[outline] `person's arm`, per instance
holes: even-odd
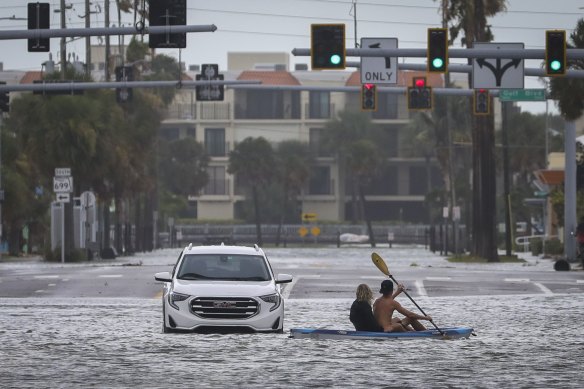
[[[405,290],[405,286],[402,284],[398,284],[397,287],[392,296],[393,299],[397,297],[401,292]]]
[[[419,315],[415,313],[408,310],[402,306],[396,300],[395,303],[395,309],[400,313],[405,316],[409,318],[420,320],[423,320],[432,321],[432,320],[431,316],[427,316]]]

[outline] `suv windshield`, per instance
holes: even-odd
[[[269,281],[271,277],[263,257],[258,255],[199,254],[186,254],[183,259],[178,270],[177,278],[185,280],[205,280],[209,279],[214,280],[245,281]]]

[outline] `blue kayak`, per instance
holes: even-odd
[[[323,329],[299,328],[292,328],[290,331],[290,338],[296,338],[327,339],[376,339],[380,340],[391,339],[418,339],[422,338],[443,339],[468,338],[473,332],[473,328],[467,327],[446,327],[441,329],[444,335],[435,329],[429,329],[424,331],[396,332],[389,333],[345,330]]]

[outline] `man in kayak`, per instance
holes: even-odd
[[[373,293],[367,284],[361,284],[357,287],[356,294],[356,299],[353,303],[350,310],[350,320],[353,324],[356,330],[360,331],[383,332],[383,328],[378,323],[373,314],[371,304],[373,297]]]
[[[426,330],[425,326],[418,321],[425,320],[432,321],[431,317],[416,314],[406,309],[398,302],[394,299],[406,288],[401,284],[398,285],[397,290],[393,294],[393,284],[391,280],[384,280],[381,284],[380,291],[383,295],[376,300],[373,306],[373,312],[378,324],[382,327],[384,332],[390,332],[421,331]],[[395,310],[405,316],[402,320],[393,316]]]

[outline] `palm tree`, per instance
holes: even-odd
[[[383,161],[382,153],[375,141],[375,134],[377,127],[373,126],[369,115],[362,112],[350,111],[341,111],[337,118],[333,119],[326,124],[323,136],[323,142],[336,152],[338,162],[340,169],[349,180],[352,199],[352,223],[356,224],[358,220],[365,220],[367,225],[371,243],[374,248],[375,244],[370,218],[366,211],[366,200],[363,190],[364,186],[377,172]]]
[[[307,144],[296,140],[288,140],[280,143],[277,148],[276,155],[279,170],[278,175],[279,181],[282,186],[282,205],[280,211],[280,218],[276,238],[276,246],[279,246],[282,225],[290,203],[295,201],[297,196],[307,181],[310,175],[310,167],[312,160],[309,148]]]
[[[254,138],[248,137],[238,144],[235,147],[229,154],[229,158],[228,173],[236,175],[251,191],[254,210],[258,245],[263,246],[261,230],[261,208],[259,202],[259,191],[263,189],[270,181],[275,174],[276,162],[273,149],[270,143],[264,137]]]
[[[473,116],[473,208],[472,229],[474,238],[472,242],[471,254],[485,258],[492,263],[498,261],[496,234],[496,188],[495,181],[496,175],[494,159],[494,122],[492,116]],[[474,41],[485,42],[493,39],[493,35],[486,19],[506,10],[506,0],[442,0],[442,6],[445,21],[450,24],[450,33],[452,42],[456,40],[460,32],[464,33],[462,44],[467,47],[471,47]],[[469,74],[469,85],[471,80]]]
[[[376,143],[370,139],[361,139],[354,142],[348,150],[348,155],[346,156],[347,164],[350,170],[354,185],[358,193],[361,207],[360,212],[363,216],[367,226],[370,244],[372,248],[376,246],[375,238],[371,223],[371,218],[367,210],[364,188],[376,174],[383,163],[383,158],[379,149]]]

